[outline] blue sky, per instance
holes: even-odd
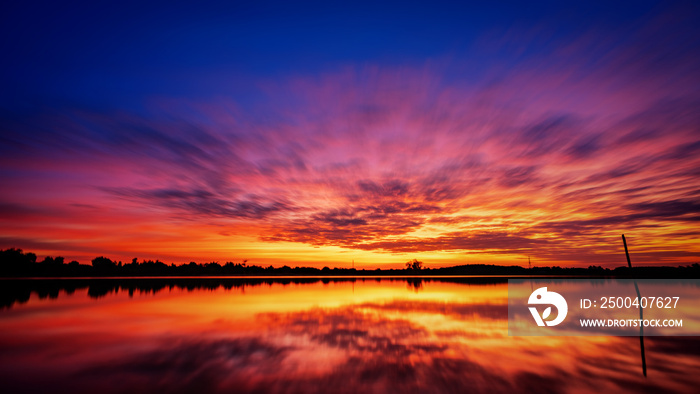
[[[455,63],[446,78],[476,78],[494,62],[514,66],[522,60],[557,48],[557,42],[591,29],[613,32],[625,25],[631,27],[665,8],[651,2],[583,2],[572,7],[561,2],[485,2],[473,4],[453,2],[257,2],[45,2],[26,1],[9,4],[2,17],[3,88],[0,105],[11,110],[32,108],[70,106],[136,108],[151,96],[207,97],[229,95],[243,100],[257,94],[251,80],[276,80],[301,75],[314,75],[349,65],[419,65],[430,61]],[[527,32],[521,43],[509,43],[513,47],[489,44],[489,39],[499,40],[523,31]],[[460,63],[468,63],[465,76]]]

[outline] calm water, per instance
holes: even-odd
[[[642,375],[639,338],[631,337],[507,337],[507,282],[483,278],[455,280],[296,279],[286,280],[198,279],[2,281],[0,320],[0,385],[4,392],[351,392],[579,392],[660,391],[697,392],[700,381],[700,338],[645,338],[648,377]]]

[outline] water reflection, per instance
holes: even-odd
[[[236,280],[199,278],[193,280],[171,279],[26,282],[2,287],[4,311],[0,312],[0,380],[9,391],[198,392],[453,392],[534,391],[539,392],[636,391],[694,391],[700,381],[700,341],[696,338],[646,338],[648,379],[640,374],[638,337],[507,337],[507,284],[502,279],[398,280],[313,279],[309,278]]]

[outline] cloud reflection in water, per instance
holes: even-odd
[[[507,337],[506,284],[466,285],[428,280],[418,292],[401,281],[334,282],[246,288],[245,294],[225,289],[187,291],[176,289],[153,294],[110,294],[95,301],[78,294],[24,305],[0,315],[2,328],[30,327],[29,332],[16,336],[21,344],[12,346],[7,335],[1,336],[2,366],[14,359],[14,368],[3,368],[2,380],[15,390],[23,388],[113,392],[328,392],[525,392],[658,391],[662,390],[691,391],[698,383],[696,374],[700,361],[697,338],[647,338],[649,375],[646,380],[641,373],[637,338],[597,337]],[[79,314],[85,307],[103,309],[110,317],[100,325],[86,321],[66,321],[65,314]],[[46,316],[28,310],[53,301],[53,310],[64,301],[63,317],[51,324]],[[32,379],[32,371],[43,379]]]

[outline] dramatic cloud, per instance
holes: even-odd
[[[16,113],[2,118],[2,212],[0,239],[14,241],[1,247],[49,245],[38,252],[84,255],[71,245],[86,244],[81,250],[113,250],[120,259],[143,252],[180,262],[201,257],[223,260],[240,248],[250,257],[278,263],[299,257],[307,261],[346,261],[341,252],[370,264],[400,263],[408,253],[443,265],[486,260],[515,263],[527,256],[547,264],[621,264],[619,234],[628,233],[636,264],[687,263],[700,260],[696,229],[700,214],[700,84],[697,28],[676,9],[642,19],[623,33],[611,27],[542,39],[540,32],[519,28],[476,40],[470,52],[489,67],[461,58],[406,65],[354,64],[317,73],[257,80],[257,98],[151,98],[145,111],[64,107],[25,116]],[[533,44],[540,50],[515,51]]]

